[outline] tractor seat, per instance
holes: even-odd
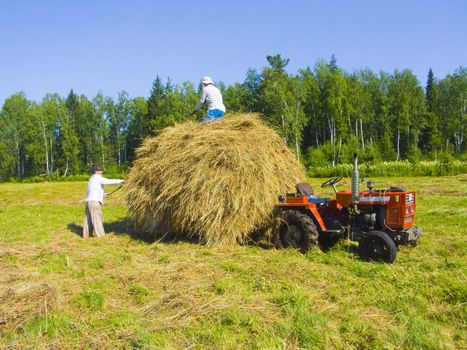
[[[314,195],[314,192],[311,186],[307,183],[299,183],[294,187],[296,187],[296,191],[298,196],[307,196]]]
[[[388,190],[387,188],[387,191],[392,192],[405,192],[405,189],[401,187],[397,186],[391,186],[391,188],[390,186]]]

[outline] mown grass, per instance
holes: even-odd
[[[75,349],[79,348],[110,349],[120,348],[151,349],[457,349],[467,348],[466,317],[467,284],[465,279],[466,269],[467,179],[466,175],[440,178],[376,178],[378,188],[393,184],[418,189],[417,224],[424,228],[423,236],[417,248],[402,247],[393,265],[362,262],[353,252],[354,243],[344,241],[328,252],[313,250],[304,255],[292,250],[277,250],[263,246],[207,247],[192,242],[150,243],[132,237],[125,219],[126,211],[120,191],[108,199],[104,208],[107,236],[102,239],[82,240],[79,234],[83,217],[83,199],[86,183],[0,184],[0,348],[23,349]],[[316,191],[324,196],[330,191],[319,188],[320,179],[310,179]],[[342,188],[350,186],[350,179],[343,179]]]

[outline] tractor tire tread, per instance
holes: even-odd
[[[397,251],[397,247],[394,241],[387,233],[380,231],[369,231],[366,235],[359,243],[359,252],[362,259],[367,260],[381,260],[387,263],[393,263],[396,257]],[[374,244],[376,242],[383,246],[385,250],[383,255],[377,256],[370,250],[371,244]]]
[[[285,225],[290,224],[297,225],[301,230],[304,234],[302,237],[301,242],[299,242],[300,250],[304,253],[313,247],[318,246],[318,242],[319,234],[317,229],[311,217],[304,213],[297,210],[283,210],[282,217],[285,223],[281,226],[280,231],[279,237],[281,246],[285,248],[289,246],[283,239],[283,232]]]

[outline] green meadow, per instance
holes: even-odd
[[[439,177],[376,178],[377,189],[391,184],[418,190],[416,224],[424,230],[417,248],[401,247],[394,264],[362,262],[355,253],[355,243],[343,241],[326,253],[316,248],[303,255],[291,249],[277,250],[265,244],[254,243],[245,246],[207,247],[190,241],[150,242],[136,238],[126,218],[126,209],[122,191],[116,191],[103,206],[106,238],[83,240],[80,236],[84,211],[85,182],[0,183],[0,349],[467,349],[467,258],[467,175]],[[319,195],[332,195],[318,187],[324,179],[309,179]],[[338,187],[350,188],[350,179],[345,178]],[[108,185],[107,193],[117,188]]]

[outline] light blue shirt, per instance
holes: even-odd
[[[220,110],[224,112],[226,111],[220,90],[212,84],[206,85],[208,86],[203,86],[202,91],[202,95],[200,100],[195,109],[196,110],[200,109],[205,102],[208,106],[208,110],[212,110],[216,109]]]
[[[93,174],[88,182],[86,202],[91,201],[97,201],[103,204],[104,198],[104,185],[120,184],[125,180],[113,179],[106,179],[101,175],[97,174]]]

